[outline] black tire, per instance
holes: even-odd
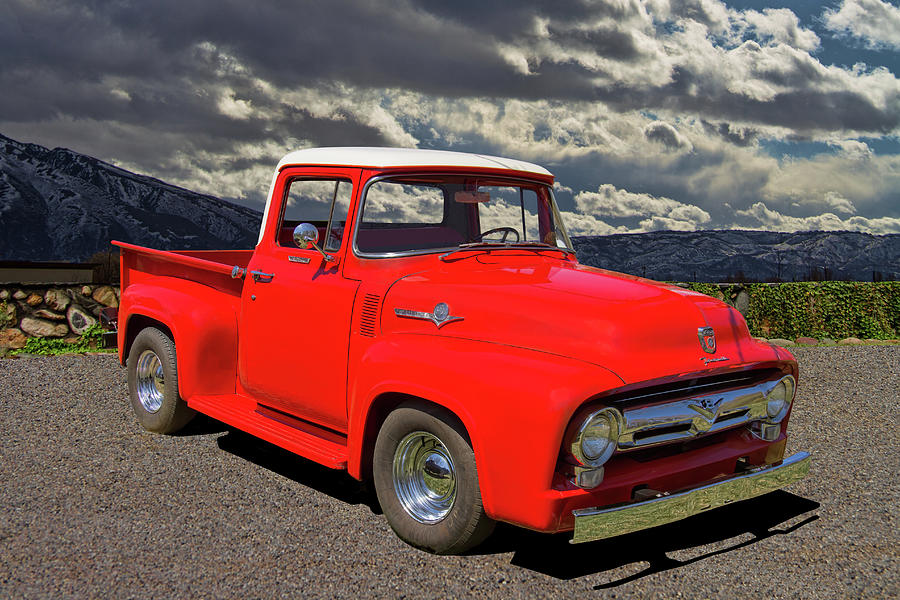
[[[477,545],[490,535],[496,523],[486,515],[482,503],[474,454],[464,428],[455,416],[442,408],[421,404],[401,405],[388,415],[379,432],[375,446],[373,460],[373,474],[377,497],[390,526],[401,539],[415,547],[438,554],[459,554]],[[394,473],[395,461],[402,462],[397,449],[422,440],[434,444],[436,439],[439,446],[422,446],[439,449],[440,457],[449,456],[454,490],[452,499],[444,499],[438,514],[429,523],[412,515],[424,509],[404,507],[403,491],[398,490]],[[425,469],[431,476],[433,471]],[[404,440],[416,440],[408,443]]]
[[[175,343],[169,336],[157,328],[149,327],[142,330],[136,337],[131,347],[127,361],[128,386],[131,405],[140,424],[149,431],[166,434],[175,432],[183,428],[196,414],[179,396]]]

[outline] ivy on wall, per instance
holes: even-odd
[[[721,299],[742,310],[752,334],[759,337],[795,339],[800,336],[839,339],[849,337],[865,339],[894,339],[900,337],[900,282],[843,282],[830,281],[771,284],[760,283],[732,284],[684,283],[683,287]]]

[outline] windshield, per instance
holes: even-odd
[[[375,180],[366,190],[356,237],[356,250],[365,255],[385,255],[399,253],[419,253],[452,249],[471,243],[524,245],[537,247],[546,246],[568,250],[572,249],[556,209],[550,187],[540,183],[484,177],[453,175],[430,175],[426,176],[399,176]]]

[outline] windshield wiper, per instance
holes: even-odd
[[[439,259],[445,261],[448,256],[460,252],[468,250],[516,249],[545,250],[555,250],[567,255],[573,251],[566,248],[562,248],[540,242],[527,242],[520,242],[511,243],[501,242],[473,242],[461,244],[455,249],[440,256]]]

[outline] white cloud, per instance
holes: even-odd
[[[126,101],[130,101],[131,97],[129,93],[125,90],[119,88],[115,88],[110,90],[110,95],[120,100]]]
[[[666,230],[677,231],[693,231],[697,229],[695,224],[685,221],[658,216],[654,216],[640,221],[640,227],[633,232],[645,232]]]
[[[758,229],[778,231],[855,231],[879,234],[900,233],[900,218],[883,217],[871,219],[858,216],[843,219],[832,213],[827,212],[820,215],[805,217],[797,217],[786,215],[774,210],[769,209],[763,202],[757,202],[746,210],[739,210],[736,214],[750,219],[758,224]],[[734,228],[741,228],[741,225],[735,225]]]
[[[827,191],[822,198],[822,204],[832,209],[842,213],[851,215],[856,213],[856,208],[852,202],[838,193],[833,191]]]
[[[248,101],[240,99],[236,99],[233,91],[228,91],[219,98],[217,106],[221,113],[231,118],[239,120],[245,120],[249,118],[253,112],[253,109]]]
[[[675,127],[668,123],[660,121],[654,121],[647,126],[644,130],[644,134],[647,139],[660,143],[668,150],[685,150],[690,151],[691,147],[690,142],[681,135]]]
[[[761,12],[750,10],[731,13],[736,33],[741,34],[749,32],[755,34],[761,41],[766,42],[770,41],[777,44],[785,44],[800,50],[813,51],[819,47],[820,41],[817,35],[811,30],[800,27],[798,18],[791,10],[784,8],[778,9],[766,8]]]
[[[872,48],[887,47],[900,48],[900,8],[879,0],[844,0],[838,10],[830,9],[825,11],[824,16],[825,25],[831,30],[841,34],[860,38],[868,46]]]
[[[574,197],[579,212],[611,217],[636,217],[651,216],[670,217],[677,220],[704,223],[710,221],[710,215],[698,207],[684,204],[669,198],[653,196],[645,193],[633,193],[623,189],[619,189],[610,184],[601,184],[596,192],[581,191]]]
[[[560,192],[568,194],[573,194],[574,192],[572,188],[564,185],[558,181],[554,181],[553,188],[554,192],[558,194]]]
[[[575,212],[565,211],[561,215],[568,234],[574,236],[601,235],[607,235],[619,233],[629,233],[629,228],[622,226],[615,227],[593,216]]]
[[[601,184],[596,192],[582,191],[575,195],[576,212],[564,214],[564,219],[567,224],[573,222],[581,235],[592,234],[604,234],[616,232],[631,232],[665,230],[691,231],[698,229],[711,220],[709,213],[696,206],[682,203],[672,199],[643,193],[633,193],[609,184]],[[635,229],[622,226],[614,227],[596,217],[625,218],[642,217]],[[580,233],[591,229],[593,233]]]
[[[855,161],[866,160],[873,158],[874,154],[868,145],[864,141],[852,140],[838,140],[832,144],[836,146],[840,149],[842,155],[847,158]]]
[[[804,159],[783,160],[767,169],[767,179],[758,189],[758,197],[768,205],[778,207],[796,202],[807,213],[836,211],[848,214],[868,215],[898,213],[897,191],[900,187],[900,156],[894,155],[865,157],[860,159],[858,154],[848,157],[846,151],[836,154],[824,154]]]

